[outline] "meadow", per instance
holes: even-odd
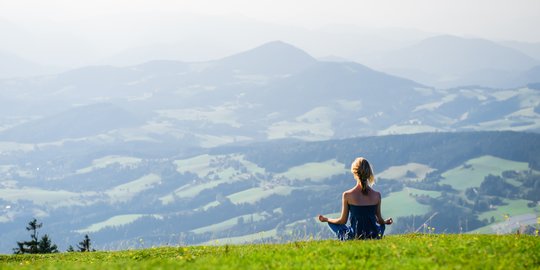
[[[317,240],[293,242],[282,244],[261,244],[161,247],[140,250],[104,251],[81,253],[77,252],[41,255],[0,255],[0,265],[2,269],[177,269],[181,268],[204,269],[357,269],[365,268],[390,269],[540,269],[540,238],[535,236],[515,235],[412,234],[388,236],[381,240],[355,241]]]

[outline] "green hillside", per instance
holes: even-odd
[[[389,236],[379,241],[353,241],[341,242],[334,240],[295,242],[280,244],[163,247],[140,250],[130,250],[114,252],[67,253],[48,255],[6,255],[0,256],[1,269],[179,269],[186,267],[193,269],[361,269],[365,268],[388,269],[533,269],[540,268],[540,238],[534,236],[512,235],[436,235],[410,234]]]
[[[278,141],[196,150],[172,155],[158,145],[125,145],[127,151],[99,144],[91,152],[85,144],[67,154],[60,154],[52,147],[24,154],[25,165],[0,163],[0,199],[0,219],[2,223],[0,253],[11,253],[16,242],[28,237],[23,225],[32,218],[33,213],[48,214],[39,220],[46,225],[42,233],[50,233],[62,251],[88,233],[99,249],[147,248],[164,245],[204,245],[218,240],[222,244],[241,244],[267,242],[286,242],[312,235],[317,239],[327,239],[331,235],[326,226],[312,220],[319,214],[339,215],[341,193],[356,184],[348,168],[354,157],[365,156],[372,162],[377,180],[374,188],[383,195],[382,213],[385,218],[394,217],[395,224],[388,228],[387,234],[403,234],[419,231],[424,224],[435,229],[435,233],[513,233],[518,229],[527,234],[533,234],[536,220],[540,215],[540,134],[504,132],[473,132],[469,133],[435,133],[355,138],[318,142]],[[156,149],[163,153],[154,157]]]

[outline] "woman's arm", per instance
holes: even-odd
[[[378,197],[378,201],[376,213],[377,223],[382,224],[380,225],[384,224],[389,225],[393,223],[393,219],[391,218],[390,218],[386,220],[383,219],[381,213],[381,205],[382,201],[380,193],[378,193],[379,199]]]
[[[346,195],[345,191],[342,195],[342,209],[340,218],[336,219],[328,218],[321,215],[318,216],[319,220],[322,222],[326,222],[336,224],[345,224],[347,221],[349,212],[347,198],[346,200]]]

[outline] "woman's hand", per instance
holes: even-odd
[[[319,215],[318,218],[320,222],[328,222],[328,218],[324,217],[323,215]]]
[[[386,222],[383,222],[387,225],[391,225],[393,223],[393,219],[391,218],[388,219],[384,221]]]

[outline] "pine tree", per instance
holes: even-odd
[[[42,223],[38,223],[36,219],[34,218],[33,220],[29,222],[27,227],[26,228],[27,231],[31,231],[31,240],[29,241],[17,242],[18,247],[14,249],[14,253],[17,254],[23,254],[27,253],[34,254],[39,253],[39,247],[38,234],[37,230],[42,227]]]
[[[94,251],[96,250],[91,250],[91,243],[90,239],[88,235],[85,235],[83,241],[79,242],[80,243],[76,246],[78,247],[80,252],[87,252]]]
[[[27,224],[26,230],[31,232],[31,240],[29,241],[17,242],[17,248],[14,248],[13,250],[15,254],[23,254],[30,253],[28,254],[47,253],[54,253],[58,252],[57,247],[54,243],[53,245],[48,235],[46,233],[38,242],[38,229],[42,227],[42,223],[38,223],[35,218]]]
[[[58,253],[58,250],[56,245],[52,243],[48,235],[46,233],[41,239],[38,244],[38,248],[39,252],[37,253]]]

